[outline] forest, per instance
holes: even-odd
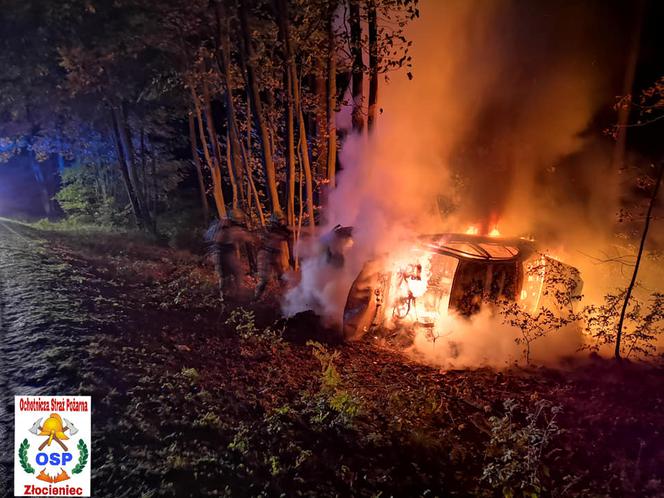
[[[370,130],[376,120],[378,80],[389,71],[411,65],[403,27],[419,14],[414,1],[375,2],[361,8],[359,2],[351,3],[336,17],[338,2],[159,2],[39,2],[8,4],[3,15],[3,114],[3,157],[30,152],[43,177],[44,211],[62,210],[69,217],[113,225],[131,225],[156,233],[159,216],[177,202],[172,193],[194,165],[203,221],[225,217],[233,210],[243,210],[254,227],[273,219],[283,219],[291,226],[315,226],[324,192],[336,184],[338,139],[335,116],[341,106],[352,106],[352,131]],[[53,178],[58,168],[64,172],[58,182]],[[364,80],[368,80],[368,94],[364,96]]]
[[[0,495],[155,496],[347,496],[656,497],[664,495],[663,375],[664,371],[664,233],[661,185],[664,172],[664,7],[656,0],[618,1],[434,0],[3,0],[0,6]]]

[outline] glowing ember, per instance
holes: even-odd
[[[501,234],[497,227],[494,227],[489,234],[490,237],[499,237]]]
[[[465,233],[469,235],[477,235],[479,234],[479,230],[478,227],[474,226],[470,225],[472,226],[469,226]]]

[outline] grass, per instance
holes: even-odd
[[[229,302],[223,314],[214,300],[214,276],[195,255],[125,238],[123,234],[96,232],[96,240],[76,238],[76,231],[40,230],[31,225],[9,225],[44,251],[34,255],[18,246],[12,264],[31,277],[35,286],[54,287],[83,314],[85,334],[69,335],[70,318],[56,309],[48,322],[50,334],[42,349],[17,350],[8,355],[54,364],[44,381],[57,382],[57,389],[93,395],[95,405],[93,487],[95,496],[454,496],[495,496],[495,492],[520,496],[537,491],[539,495],[656,496],[664,490],[657,449],[662,447],[661,369],[626,363],[619,366],[606,362],[582,364],[567,372],[541,369],[438,371],[366,342],[337,345],[289,342],[281,331],[294,326],[289,322],[272,325],[276,309]],[[555,420],[560,430],[552,430],[549,407],[539,412],[538,406],[561,406]]]

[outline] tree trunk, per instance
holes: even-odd
[[[369,67],[370,77],[369,88],[368,109],[367,126],[370,134],[375,123],[378,92],[378,35],[376,5],[376,0],[368,0],[368,22],[369,44]]]
[[[329,48],[328,71],[328,104],[327,102],[328,109],[327,113],[328,119],[327,173],[327,178],[331,188],[335,188],[336,182],[336,164],[337,144],[336,121],[337,98],[336,77],[336,49],[334,29],[332,14],[330,14],[328,25],[328,42]]]
[[[248,192],[247,196],[248,200],[253,196],[259,220],[261,226],[265,226],[265,219],[259,195],[253,177],[253,167],[250,152],[244,149],[244,145],[240,142],[240,149],[242,153],[243,162],[246,167],[246,176],[248,184]],[[250,149],[251,143],[248,137],[248,145]]]
[[[212,177],[213,183],[213,194],[219,218],[222,219],[227,217],[227,212],[223,193],[220,170],[218,165],[211,156],[208,147],[207,140],[205,136],[204,123],[202,115],[200,103],[191,79],[189,85],[198,123],[199,136],[206,161]]]
[[[129,169],[129,176],[134,188],[134,191],[139,208],[139,210],[144,226],[154,232],[154,227],[144,198],[142,198],[142,192],[135,159],[136,157],[133,145],[130,126],[127,117],[126,109],[123,104],[117,111],[120,136],[120,141],[125,152],[126,159],[126,163]]]
[[[238,186],[233,169],[233,148],[231,145],[231,140],[229,131],[227,129],[226,138],[226,161],[229,173],[229,177],[232,178],[231,183],[233,196],[236,200],[238,196],[238,191],[242,192],[242,185]],[[238,208],[237,199],[233,204],[233,208],[234,210]],[[242,202],[243,208],[244,206],[244,202]]]
[[[248,208],[248,212],[251,212],[252,208],[252,193],[251,183],[252,179],[251,174],[252,169],[251,164],[252,159],[251,150],[252,145],[251,140],[252,127],[251,126],[251,110],[249,97],[247,95],[246,102],[246,115],[245,119],[246,133],[246,144],[242,142],[240,144],[243,160],[245,164],[246,194]]]
[[[212,110],[209,88],[206,80],[204,77],[202,83],[205,119],[207,126],[208,132],[214,155],[216,164],[219,170],[219,175],[221,179],[221,166],[224,162],[222,158],[221,148],[216,131]],[[227,165],[229,178],[231,185],[232,197],[231,201],[233,210],[238,208],[238,197],[237,184],[232,166],[229,161]]]
[[[362,48],[362,32],[360,14],[360,7],[359,0],[349,0],[349,7],[350,41],[351,45],[350,49],[352,58],[352,99],[353,103],[352,114],[352,122],[353,130],[358,133],[362,133],[364,128],[363,95],[363,86],[364,68]]]
[[[295,226],[295,180],[296,170],[295,147],[295,138],[294,119],[293,102],[292,87],[290,70],[287,68],[285,78],[285,92],[287,96],[287,151],[288,173],[288,195],[287,206],[288,222],[289,226]]]
[[[119,108],[120,137],[122,143],[123,143],[127,160],[127,164],[129,167],[129,177],[134,187],[134,191],[137,199],[144,225],[151,230],[154,229],[147,206],[142,194],[141,183],[138,177],[138,167],[136,163],[136,153],[134,149],[134,144],[131,137],[131,129],[127,115],[127,110],[124,104]]]
[[[243,155],[241,150],[240,135],[232,93],[231,84],[231,76],[230,67],[231,61],[229,36],[229,21],[223,5],[221,1],[217,1],[215,5],[215,17],[217,25],[217,46],[215,51],[217,63],[219,67],[225,89],[226,114],[231,148],[231,156],[234,173],[239,189],[240,200],[244,207],[246,203],[245,193],[243,187],[247,165],[243,163]]]
[[[190,112],[188,116],[189,128],[189,135],[191,147],[192,158],[195,166],[201,199],[201,204],[206,225],[209,224],[210,218],[210,213],[206,190],[200,158],[197,151],[196,140],[195,123],[193,114]]]
[[[316,59],[316,66],[315,87],[317,100],[316,105],[316,173],[317,177],[321,177],[325,174],[327,162],[327,148],[328,144],[327,133],[327,126],[328,122],[327,111],[327,86],[326,82],[327,70],[327,60],[324,54]],[[327,44],[325,42],[321,48],[321,52],[325,49]]]
[[[307,212],[309,220],[309,226],[314,228],[315,224],[314,206],[313,185],[313,181],[311,168],[309,158],[306,132],[303,113],[299,99],[299,92],[295,91],[296,108],[298,116],[299,126],[299,137],[301,160],[305,175],[307,203]],[[297,88],[299,84],[295,83],[294,87]]]
[[[115,109],[111,109],[112,125],[112,129],[115,147],[118,160],[118,164],[123,181],[137,227],[140,229],[144,229],[144,221],[135,191],[132,183],[130,177],[128,164],[124,152],[120,136],[118,121],[116,114]]]
[[[151,165],[152,187],[152,197],[151,201],[152,205],[152,212],[155,213],[154,222],[155,232],[157,229],[157,217],[158,195],[157,185],[156,162],[156,158],[153,151],[150,156]]]
[[[53,195],[52,188],[49,188],[48,173],[44,172],[43,164],[36,160],[36,159],[33,155],[31,160],[34,179],[35,179],[39,188],[41,199],[43,209],[48,219],[52,219],[54,212],[53,205],[54,201],[52,199]]]
[[[652,212],[656,201],[664,170],[664,161],[659,167],[657,177],[650,200],[643,231],[638,251],[634,269],[631,280],[627,289],[620,316],[617,329],[615,352],[615,358],[620,359],[621,355],[620,351],[623,325],[630,298],[637,279],[637,276],[647,237],[652,216]]]
[[[149,191],[147,178],[146,159],[146,152],[145,131],[143,127],[141,127],[140,132],[140,167],[142,191],[142,197],[146,205],[146,209],[149,213],[150,211],[148,192]]]
[[[281,34],[284,43],[291,84],[295,110],[298,121],[299,143],[300,153],[299,157],[301,166],[304,170],[306,187],[307,205],[307,211],[310,228],[315,225],[314,207],[313,184],[312,172],[309,157],[309,151],[304,116],[301,105],[300,86],[293,52],[291,46],[288,23],[288,12],[285,0],[276,0],[277,4],[277,12]]]
[[[258,198],[258,193],[253,178],[253,161],[252,128],[252,108],[251,103],[252,99],[250,86],[247,77],[247,68],[244,58],[240,56],[239,60],[241,72],[245,85],[246,113],[245,117],[246,135],[246,144],[240,141],[240,147],[242,152],[242,156],[245,167],[245,173],[247,180],[247,197],[249,200],[253,197]],[[256,201],[257,210],[261,221],[261,225],[264,226],[264,216],[262,206],[260,202]],[[240,137],[239,128],[236,124],[238,137]],[[218,13],[225,12],[218,7]],[[228,21],[226,24],[228,34]],[[228,40],[228,37],[224,39]]]
[[[247,171],[247,176],[249,184],[249,188],[253,196],[259,218],[260,225],[265,227],[265,219],[262,206],[260,202],[260,198],[256,187],[253,178],[253,173],[251,168],[249,167]]]
[[[242,55],[246,69],[247,82],[250,91],[253,113],[260,136],[263,156],[263,162],[268,193],[272,208],[272,214],[275,219],[283,219],[284,217],[280,203],[278,194],[275,168],[270,145],[270,133],[267,127],[263,111],[258,84],[254,70],[253,63],[253,53],[245,3],[241,0],[238,4],[238,9],[242,34]]]

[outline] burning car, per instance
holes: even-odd
[[[388,324],[414,326],[435,327],[437,318],[448,313],[469,317],[479,312],[482,305],[505,301],[517,302],[525,309],[534,312],[543,305],[549,294],[546,289],[547,282],[551,283],[553,271],[559,276],[561,269],[571,275],[571,285],[566,286],[570,292],[580,296],[582,284],[578,271],[571,266],[537,252],[536,244],[528,239],[470,234],[446,233],[419,237],[412,245],[405,257],[393,258],[386,256],[367,262],[351,286],[344,311],[343,332],[347,339],[359,338],[371,329]]]

